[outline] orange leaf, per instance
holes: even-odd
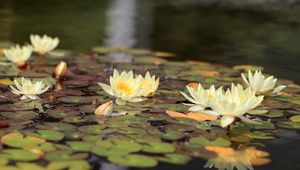
[[[187,84],[187,86],[192,88],[192,89],[196,90],[200,84],[201,83],[191,83]]]
[[[173,111],[169,110],[166,110],[166,112],[169,116],[177,118],[187,118],[189,117],[185,114]]]
[[[166,111],[166,112],[169,116],[177,118],[187,118],[195,120],[201,122],[201,121],[212,120],[216,120],[217,118],[218,117],[212,116],[210,116],[200,112],[190,112],[186,114],[181,113],[173,111],[167,110]]]
[[[192,64],[193,64],[201,66],[209,66],[213,65],[207,62],[199,61],[190,60],[186,62]]]
[[[208,120],[212,121],[217,119],[217,118],[216,116],[212,116],[199,112],[190,112],[188,113],[187,114],[188,118],[193,119],[199,121],[204,121]]]
[[[216,77],[220,75],[219,72],[211,70],[194,70],[194,72],[198,73],[203,76],[208,77]]]

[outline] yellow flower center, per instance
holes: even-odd
[[[119,82],[116,87],[119,91],[121,91],[127,95],[133,94],[132,93],[133,91],[131,87],[129,86],[127,86],[129,85],[123,82]]]

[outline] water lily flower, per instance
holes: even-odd
[[[110,102],[107,102],[99,106],[95,111],[95,115],[100,116],[117,116],[126,115],[127,112],[125,111],[117,113],[114,113],[113,110],[113,101],[108,101]]]
[[[199,87],[194,88],[189,86],[186,86],[187,89],[191,97],[186,94],[182,92],[180,92],[187,100],[193,103],[194,104],[184,104],[191,106],[189,110],[195,112],[204,110],[207,107],[209,107],[209,102],[215,98],[215,96],[222,92],[222,87],[221,87],[216,90],[213,84],[209,89],[203,89],[203,88],[200,83],[198,86]]]
[[[125,105],[127,101],[128,102],[140,102],[146,100],[146,98],[143,98],[142,95],[145,91],[141,88],[140,87],[141,79],[135,78],[134,79],[133,73],[132,71],[128,72],[124,71],[120,74],[117,70],[114,70],[113,76],[110,76],[110,86],[102,83],[99,83],[100,87],[107,93],[112,96],[116,97],[116,103],[119,105]]]
[[[244,82],[255,91],[256,91],[257,94],[266,94],[272,91],[272,94],[275,95],[282,91],[286,86],[282,85],[275,87],[277,80],[274,76],[271,76],[267,78],[263,75],[261,71],[255,71],[254,75],[250,70],[248,70],[248,79],[242,74],[241,73]]]
[[[57,37],[53,38],[46,35],[41,36],[32,34],[31,36],[30,34],[30,39],[33,47],[33,51],[37,52],[40,55],[44,55],[49,52],[53,50],[57,47],[59,43],[59,39]]]
[[[209,104],[213,111],[208,113],[218,116],[221,116],[220,122],[222,127],[226,127],[232,123],[233,123],[236,117],[240,118],[243,121],[250,123],[256,123],[256,122],[245,117],[243,115],[257,107],[263,100],[264,96],[256,96],[254,91],[250,88],[248,86],[248,88],[244,90],[242,86],[240,84],[236,85],[236,86],[232,84],[231,89],[228,89],[226,92],[220,93],[213,99],[215,100],[211,100],[210,104]]]
[[[20,83],[15,79],[14,81],[15,87],[14,86],[10,86],[12,92],[18,95],[22,95],[21,100],[27,99],[31,99],[34,100],[39,98],[37,95],[41,94],[47,91],[51,86],[51,85],[43,83],[43,81],[38,81],[34,82],[29,79],[24,79],[26,78],[22,77]]]
[[[67,68],[67,64],[65,62],[61,61],[56,67],[55,70],[55,77],[58,79],[62,78],[66,74]]]
[[[149,72],[147,72],[144,78],[142,75],[138,75],[137,79],[141,79],[140,82],[140,88],[144,89],[143,90],[142,96],[147,97],[154,96],[155,91],[158,89],[159,83],[159,78],[156,79],[155,75],[151,76]]]
[[[26,46],[21,47],[18,45],[14,46],[16,47],[12,47],[9,49],[4,49],[3,52],[5,56],[6,56],[8,60],[14,63],[18,66],[20,67],[26,64],[26,61],[31,57],[32,51],[32,47],[28,45]]]

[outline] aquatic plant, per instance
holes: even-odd
[[[142,80],[143,79],[138,78],[134,78],[133,72],[131,71],[128,72],[124,71],[121,74],[115,69],[113,73],[113,76],[110,76],[110,86],[102,83],[99,83],[100,87],[107,93],[112,96],[116,97],[116,103],[120,105],[125,105],[127,101],[128,102],[140,102],[145,100],[147,99],[142,97],[142,96],[144,92],[144,88],[140,88],[140,84]]]
[[[209,107],[209,104],[212,99],[213,101],[215,97],[221,93],[222,93],[222,87],[221,87],[216,90],[214,85],[210,86],[210,88],[208,89],[203,89],[203,87],[199,83],[197,87],[191,87],[187,85],[186,87],[191,97],[190,97],[186,94],[182,92],[180,92],[187,100],[193,103],[194,104],[185,104],[185,105],[191,106],[189,110],[190,111],[201,111],[205,109],[207,107]]]
[[[263,75],[261,71],[255,71],[254,74],[249,70],[248,71],[248,80],[243,73],[242,75],[241,73],[244,82],[259,95],[260,94],[264,94],[271,93],[274,95],[275,95],[282,91],[286,86],[282,85],[278,86],[275,88],[276,82],[277,84],[277,79],[272,76],[270,76],[267,78]]]
[[[27,99],[31,99],[34,100],[39,98],[37,95],[41,94],[47,91],[51,86],[47,84],[46,84],[42,81],[38,81],[34,82],[29,79],[24,79],[26,78],[22,77],[20,82],[17,82],[19,81],[15,79],[14,82],[15,88],[14,86],[10,86],[11,90],[14,94],[21,95],[21,100]]]
[[[216,115],[221,116],[220,123],[222,127],[226,127],[232,123],[233,123],[235,118],[237,117],[241,119],[243,121],[250,122],[254,122],[249,119],[243,116],[246,113],[252,110],[258,106],[263,100],[264,96],[255,96],[255,91],[251,90],[251,88],[248,88],[244,90],[242,86],[240,84],[236,85],[232,84],[231,89],[227,89],[226,92],[224,90],[222,93],[218,93],[210,103],[209,105],[212,109],[214,111],[213,115]],[[208,113],[212,114],[211,112]]]
[[[4,49],[3,52],[7,59],[12,62],[16,64],[19,67],[21,67],[25,65],[27,60],[31,57],[32,51],[32,47],[28,45],[20,47],[21,46],[17,45],[13,47],[12,47],[9,49]]]
[[[57,47],[59,43],[59,39],[57,37],[53,38],[49,36],[45,35],[41,36],[39,35],[31,34],[30,37],[31,42],[33,47],[33,51],[37,52],[40,55],[44,55],[49,52],[53,50]]]
[[[155,75],[151,76],[149,72],[147,71],[144,78],[142,75],[138,75],[137,78],[137,79],[141,79],[139,80],[140,84],[140,88],[144,90],[143,91],[142,95],[143,97],[147,97],[154,96],[155,91],[158,89],[159,83],[159,78],[156,79]]]
[[[62,61],[56,66],[55,70],[54,74],[55,72],[55,77],[58,79],[60,79],[65,76],[67,69],[67,64],[63,61]]]
[[[101,105],[97,108],[96,107],[95,114],[95,115],[100,116],[119,116],[126,115],[126,113],[128,112],[124,111],[118,113],[114,113],[113,110],[113,101],[109,101]]]

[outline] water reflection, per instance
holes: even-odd
[[[135,37],[135,28],[136,6],[136,1],[134,0],[112,0],[110,5],[107,11],[107,22],[106,31],[107,39],[105,40],[105,44],[109,46],[116,47],[132,47],[135,43],[136,42]]]
[[[268,158],[269,154],[269,153],[264,151],[258,150],[254,147],[250,147],[238,150],[236,150],[230,147],[216,147],[212,146],[210,147],[206,147],[206,149],[215,153],[217,157],[210,158],[204,166],[206,168],[210,168],[214,167],[218,169],[219,170],[232,170],[236,168],[238,170],[246,170],[248,169],[253,170],[253,166],[256,166],[265,165],[271,162],[272,161]]]

